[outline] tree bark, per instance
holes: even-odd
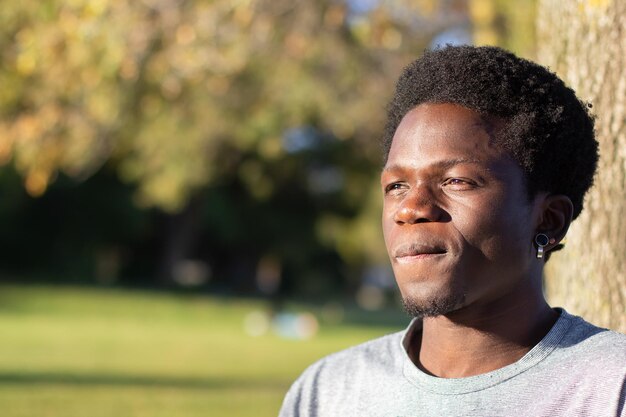
[[[571,226],[564,249],[554,254],[546,266],[546,289],[549,300],[554,305],[561,305],[569,311],[582,316],[595,324],[626,333],[626,70],[626,0],[539,0],[537,20],[538,38],[538,62],[552,69],[574,89],[580,98],[593,104],[593,112],[596,116],[596,133],[600,146],[600,160],[594,186],[587,195],[583,212]]]

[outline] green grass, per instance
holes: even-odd
[[[285,392],[291,383],[307,365],[326,354],[398,329],[404,324],[397,316],[368,315],[349,310],[344,322],[326,323],[322,320],[319,333],[312,339],[304,341],[282,339],[271,332],[257,338],[247,335],[242,324],[250,312],[268,308],[260,301],[138,291],[61,287],[0,285],[0,401],[3,417],[36,417],[217,416],[276,416]],[[291,309],[321,313],[320,309],[295,304]],[[355,324],[379,321],[378,325]]]

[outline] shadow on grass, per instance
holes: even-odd
[[[266,379],[261,380],[226,378],[195,378],[160,376],[136,375],[94,374],[50,373],[12,373],[0,372],[0,387],[4,385],[73,385],[96,386],[101,385],[123,387],[141,387],[193,389],[245,389],[249,390],[258,389],[268,390],[279,389],[285,389],[294,381],[288,380]]]

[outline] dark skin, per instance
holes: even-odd
[[[544,259],[537,259],[533,236],[543,232],[552,239],[546,251],[556,246],[566,233],[572,218],[572,204],[567,196],[540,193],[530,199],[527,194],[524,173],[514,160],[499,148],[491,133],[498,122],[494,119],[490,120],[471,110],[454,104],[422,104],[407,113],[396,131],[381,180],[384,195],[383,230],[394,273],[404,300],[418,309],[424,309],[423,330],[415,333],[409,353],[414,363],[424,371],[439,377],[456,378],[482,374],[513,363],[523,356],[545,336],[559,316],[547,303],[543,295],[541,281]]]

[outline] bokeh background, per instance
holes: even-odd
[[[387,103],[400,70],[424,50],[446,44],[488,44],[502,46],[530,59],[537,59],[536,0],[23,0],[3,3],[0,13],[0,411],[3,416],[273,416],[292,380],[310,363],[327,353],[402,328],[407,322],[400,309],[380,230],[379,145]]]

